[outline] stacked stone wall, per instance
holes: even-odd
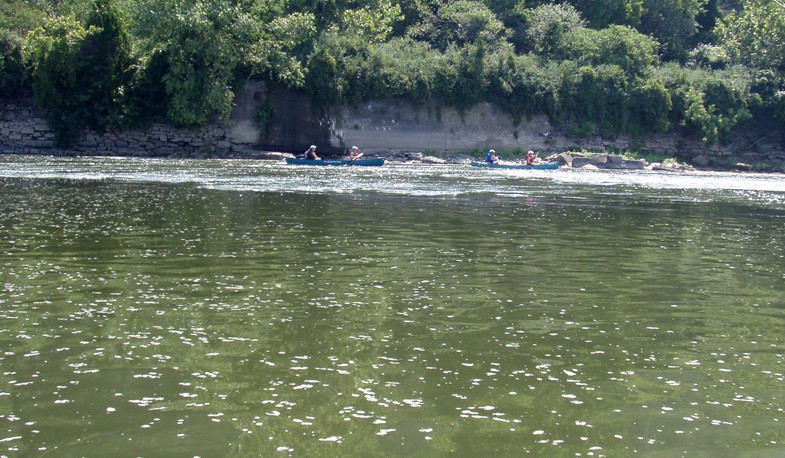
[[[117,155],[124,156],[157,157],[230,157],[248,150],[251,144],[233,141],[229,127],[216,126],[195,130],[181,129],[163,124],[153,124],[143,130],[112,131],[103,133],[86,132],[68,149],[58,148],[55,143],[55,134],[41,115],[29,101],[22,100],[5,104],[0,114],[0,153],[31,154]]]

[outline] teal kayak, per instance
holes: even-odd
[[[495,164],[480,162],[472,162],[470,166],[483,168],[506,169],[542,170],[549,170],[556,169],[561,165],[557,162],[547,162],[530,165],[528,164]]]
[[[292,158],[286,158],[285,160],[287,164],[294,165],[328,166],[381,166],[385,163],[385,158],[362,158],[353,160],[345,159],[325,159],[321,160]]]

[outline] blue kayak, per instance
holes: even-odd
[[[385,163],[385,158],[362,158],[353,160],[345,159],[326,159],[320,160],[293,158],[285,158],[286,164],[295,165],[329,166],[381,166]]]
[[[470,166],[484,168],[507,169],[541,170],[549,170],[556,169],[561,165],[557,162],[547,162],[530,165],[528,164],[493,164],[481,162],[472,162]]]

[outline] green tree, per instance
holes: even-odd
[[[663,82],[653,78],[637,78],[632,85],[628,102],[629,117],[630,123],[626,131],[636,134],[640,134],[648,132],[667,132],[670,128],[670,112],[673,105],[671,97]]]
[[[81,52],[83,43],[88,34],[97,32],[87,29],[73,17],[55,17],[46,22],[44,26],[33,31],[28,35],[24,53],[31,60],[33,90],[36,101],[45,111],[50,127],[54,130],[58,144],[62,146],[68,146],[77,138],[81,131],[80,117],[84,117],[84,111],[81,75],[82,70]]]
[[[754,103],[751,104],[751,110],[757,127],[765,131],[772,132],[780,131],[785,123],[785,74],[766,69],[755,71],[751,87],[751,91],[755,94]]]
[[[367,73],[369,81],[370,96],[376,98],[394,97],[411,99],[414,103],[424,103],[432,98],[433,94],[437,69],[444,66],[445,60],[440,52],[432,50],[427,43],[420,42],[405,37],[393,39],[389,42],[378,46],[372,52]]]
[[[30,1],[8,0],[0,0],[0,30],[7,30],[21,37],[38,27],[42,26],[46,19],[46,12],[41,3]]]
[[[435,77],[435,97],[443,103],[456,107],[460,110],[465,110],[484,100],[486,95],[485,61],[486,49],[482,42],[475,45],[468,45],[461,48],[452,47],[445,52],[446,65],[438,67]]]
[[[26,75],[23,62],[22,48],[23,44],[22,40],[15,34],[6,30],[0,30],[0,98],[9,97],[17,93],[23,85],[25,81]]]
[[[391,4],[389,0],[383,0],[378,3],[375,8],[369,5],[361,8],[347,10],[343,12],[341,19],[341,25],[344,32],[351,35],[359,36],[373,43],[381,43],[386,42],[393,30],[393,24],[403,18],[401,11],[400,6]]]
[[[573,4],[582,14],[583,17],[587,19],[591,27],[596,28],[604,28],[613,24],[635,26],[640,24],[643,11],[643,0],[571,0],[569,3]]]
[[[577,28],[564,35],[555,53],[556,57],[567,60],[574,60],[582,64],[597,65],[611,65],[618,66],[629,76],[639,76],[649,71],[657,62],[657,53],[658,43],[653,39],[626,26],[613,25],[607,28],[600,30],[584,28]]]
[[[627,131],[628,125],[628,79],[623,70],[615,65],[601,65],[596,67],[588,66],[580,66],[576,72],[566,79],[562,89],[565,110],[571,120],[579,123],[589,121],[597,125],[602,135],[606,137],[612,137]]]
[[[538,57],[531,55],[517,56],[510,50],[503,50],[489,58],[487,73],[489,77],[489,91],[491,99],[499,106],[512,115],[516,121],[520,121],[524,116],[530,117],[536,114],[545,114],[556,120],[560,105],[559,92],[562,79],[558,66],[544,64]]]
[[[645,7],[639,30],[643,33],[655,38],[662,44],[662,54],[664,59],[682,61],[686,59],[688,51],[697,44],[696,40],[700,31],[697,19],[704,11],[708,0],[643,0],[644,7]]]
[[[423,18],[420,22],[410,27],[408,35],[419,40],[426,41],[438,49],[445,50],[452,45],[460,47],[465,45],[481,43],[488,49],[496,48],[505,42],[506,32],[503,24],[489,8],[479,1],[465,0],[460,0],[455,2],[448,2],[438,8],[437,12],[431,16]]]
[[[305,57],[311,50],[312,43],[316,36],[316,22],[313,14],[293,13],[285,15],[274,17],[259,28],[257,37],[253,42],[242,63],[252,75],[258,75],[270,80],[281,82],[287,87],[296,88],[302,87],[305,83],[306,78]]]
[[[95,0],[92,4],[85,21],[85,27],[96,31],[86,36],[80,51],[82,62],[80,76],[82,90],[85,94],[84,103],[91,109],[85,112],[84,120],[91,129],[102,130],[111,125],[117,125],[121,118],[124,106],[124,92],[129,82],[132,62],[130,55],[130,43],[119,13],[109,0]]]
[[[168,68],[163,80],[169,100],[167,115],[173,123],[183,126],[201,126],[218,121],[228,121],[234,100],[233,83],[241,57],[246,56],[256,36],[257,23],[232,0],[198,0],[186,2],[175,0],[142,0],[136,4],[134,11],[137,28],[136,33],[146,53],[151,54],[160,50],[166,57]]]
[[[741,11],[732,11],[718,24],[715,31],[720,43],[727,51],[735,62],[761,69],[772,69],[785,72],[785,5],[769,0],[748,0],[744,5]]]
[[[752,118],[751,108],[757,97],[752,92],[753,74],[747,69],[739,67],[718,71],[684,68],[674,64],[667,64],[656,71],[655,77],[664,83],[670,94],[673,104],[672,117],[675,122],[693,132],[706,144],[726,141],[736,127]]]
[[[537,54],[546,58],[552,57],[561,44],[565,36],[573,30],[584,28],[586,24],[581,15],[574,7],[568,4],[548,4],[533,9],[527,12],[527,19],[528,25],[527,34],[531,44],[531,50]]]
[[[128,44],[119,16],[108,0],[98,0],[93,3],[85,24],[78,22],[73,16],[55,17],[28,35],[25,54],[29,57],[32,70],[32,83],[35,100],[46,110],[48,122],[55,132],[58,144],[68,146],[76,139],[85,126],[98,131],[119,124],[124,103],[123,98],[125,80],[130,63]]]

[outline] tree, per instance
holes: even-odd
[[[13,95],[23,86],[25,79],[25,74],[22,53],[22,40],[12,33],[6,30],[0,30],[0,98],[7,97]]]
[[[233,107],[234,93],[232,87],[235,74],[242,57],[247,55],[252,44],[257,35],[255,28],[258,24],[232,0],[198,0],[190,2],[182,2],[175,0],[141,0],[135,6],[134,12],[137,28],[136,33],[145,51],[151,54],[160,51],[166,57],[168,68],[163,80],[169,100],[167,115],[173,123],[183,126],[201,126],[218,121],[228,121]]]
[[[573,4],[582,14],[583,17],[587,19],[591,27],[596,28],[604,28],[612,24],[635,26],[640,24],[643,11],[643,0],[571,0],[569,3]]]
[[[699,29],[697,18],[704,10],[707,0],[643,0],[644,7],[645,7],[639,30],[643,33],[653,36],[661,43],[663,58],[669,60],[685,61],[689,50],[696,45]]]
[[[86,93],[84,103],[91,109],[85,113],[85,121],[89,127],[95,130],[102,130],[112,124],[118,123],[122,113],[124,102],[123,97],[124,91],[130,79],[130,70],[132,63],[130,56],[130,43],[119,13],[109,0],[95,0],[85,20],[85,26],[96,31],[86,36],[80,51],[82,61],[81,84]]]
[[[358,35],[373,43],[381,43],[386,42],[392,32],[394,23],[402,18],[400,6],[391,4],[389,0],[383,0],[375,8],[369,5],[356,9],[350,9],[343,12],[341,19],[341,24],[344,31],[349,34],[354,35]]]
[[[748,0],[740,12],[731,12],[718,24],[715,31],[720,43],[728,52],[735,62],[761,69],[772,69],[785,72],[785,8],[779,3],[769,0]]]
[[[628,76],[638,76],[642,75],[652,68],[657,62],[657,42],[652,38],[642,34],[627,26],[613,25],[607,28],[600,30],[584,28],[577,28],[564,35],[555,52],[555,56],[562,59],[571,60],[590,65],[614,65],[620,67]]]
[[[586,24],[581,15],[574,7],[568,4],[548,4],[530,10],[527,15],[528,28],[527,34],[532,43],[532,50],[537,54],[546,58],[550,58],[560,46],[564,36],[575,29],[584,28]]]
[[[42,26],[46,19],[46,14],[43,7],[38,2],[9,0],[0,0],[0,30],[7,30],[21,37],[30,31],[38,27]]]
[[[32,69],[32,83],[35,100],[46,110],[48,122],[55,132],[58,145],[68,146],[77,138],[84,125],[98,131],[119,123],[122,111],[125,79],[130,63],[128,43],[119,16],[108,0],[95,0],[84,25],[71,16],[55,17],[28,35],[26,50]]]
[[[243,62],[251,74],[263,76],[269,80],[281,82],[288,87],[295,88],[303,87],[306,79],[305,57],[316,35],[316,21],[313,14],[293,13],[273,18],[263,26],[259,28],[258,35],[252,44]]]
[[[692,69],[680,67],[672,63],[664,66],[657,70],[656,78],[661,80],[670,93],[673,104],[672,117],[675,122],[696,134],[705,143],[724,142],[736,127],[752,118],[751,105],[756,97],[751,90],[753,76],[749,69],[738,67],[720,71],[711,71],[703,69]]]
[[[418,23],[409,28],[408,35],[419,40],[427,41],[440,50],[445,50],[451,45],[462,46],[481,42],[489,49],[494,49],[504,43],[506,36],[506,31],[503,24],[489,8],[479,1],[467,0],[460,0],[455,2],[449,2],[439,7],[437,12],[431,16],[425,17]]]

